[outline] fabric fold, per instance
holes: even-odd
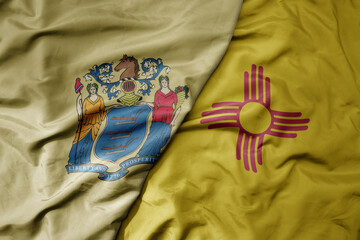
[[[1,163],[0,172],[4,179],[0,183],[1,200],[0,209],[0,239],[114,239],[130,208],[138,197],[148,172],[157,161],[195,101],[202,88],[223,57],[230,41],[242,5],[242,0],[210,1],[120,1],[110,0],[100,1],[25,1],[9,0],[0,2],[0,94],[0,141]]]

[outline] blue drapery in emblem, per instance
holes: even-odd
[[[159,155],[161,150],[166,144],[170,136],[171,130],[169,124],[162,122],[152,122],[152,124],[150,128],[150,132],[148,137],[138,154],[140,157],[147,156],[157,156]]]
[[[151,111],[150,107],[146,106],[133,106],[129,107],[113,108],[107,114],[107,123],[105,128],[99,137],[95,147],[95,153],[97,157],[103,160],[112,161],[114,162],[120,158],[133,153],[141,144],[146,136],[146,121]]]
[[[71,151],[70,151],[69,155],[69,159],[68,163],[71,164],[86,164],[90,162],[91,150],[93,145],[92,134],[92,129],[82,140],[72,145]]]

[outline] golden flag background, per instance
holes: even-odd
[[[190,89],[190,97],[184,103],[172,133],[174,133],[193,104],[201,89],[223,56],[232,36],[241,6],[241,0],[214,1],[149,1],[137,0],[127,1],[105,0],[72,1],[28,0],[0,0],[0,177],[0,239],[59,239],[63,240],[80,239],[114,239],[124,218],[140,192],[143,183],[152,164],[143,164],[132,167],[126,176],[116,181],[102,181],[96,172],[67,173],[66,167],[78,124],[74,86],[76,78],[81,78],[84,87],[82,95],[87,96],[87,82],[84,76],[95,65],[113,62],[117,64],[123,55],[134,56],[140,62],[145,58],[161,58],[169,68],[170,88],[187,85]],[[97,93],[105,99],[105,107],[116,103],[116,98],[109,101],[102,86]],[[161,86],[156,78],[152,95],[143,97],[145,101],[153,101],[153,94]],[[114,81],[119,79],[120,73],[115,73]],[[119,163],[110,166],[120,168]]]
[[[355,240],[359,239],[360,223],[360,59],[360,1],[317,0],[313,1],[248,0],[244,2],[232,41],[222,62],[204,88],[191,111],[159,162],[150,173],[141,196],[132,209],[119,234],[119,239],[225,239],[262,240],[266,239],[287,240]],[[208,129],[209,123],[201,124],[204,112],[213,110],[212,104],[222,102],[244,102],[244,72],[251,72],[253,64],[263,67],[264,77],[270,77],[271,95],[271,109],[288,112],[301,112],[304,119],[309,119],[307,130],[297,132],[297,138],[281,138],[265,134],[262,150],[262,165],[257,164],[257,172],[245,170],[243,159],[237,161],[236,150],[239,127]],[[250,125],[261,119],[249,118]]]

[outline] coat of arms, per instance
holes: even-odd
[[[79,77],[75,81],[75,92],[79,95],[76,101],[76,106],[79,124],[70,152],[67,168],[68,173],[81,172],[91,172],[98,173],[101,180],[116,180],[127,174],[130,167],[140,164],[152,164],[156,162],[162,150],[169,140],[172,129],[181,110],[181,106],[188,97],[189,90],[187,86],[177,86],[174,92],[170,86],[170,67],[164,65],[162,59],[146,58],[141,64],[141,70],[137,58],[124,56],[114,68],[115,72],[121,72],[119,79],[114,81],[113,63],[105,63],[93,66],[84,76],[87,83],[85,89]],[[154,81],[159,81],[159,88],[153,95]],[[109,100],[116,99],[116,104],[107,104],[104,98]],[[83,97],[81,91],[87,91],[87,96]],[[140,70],[142,73],[140,78]]]

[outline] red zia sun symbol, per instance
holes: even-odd
[[[256,74],[256,65],[252,65],[251,76],[251,85],[249,85],[249,72],[244,72],[244,102],[225,102],[215,103],[211,106],[216,109],[211,111],[203,112],[201,116],[206,117],[212,116],[213,117],[203,119],[199,122],[202,124],[209,123],[213,123],[208,126],[208,129],[227,127],[232,127],[239,128],[239,132],[236,150],[236,158],[240,160],[242,154],[244,165],[246,170],[250,170],[249,163],[249,157],[252,171],[257,173],[256,160],[259,165],[262,165],[262,147],[265,134],[266,135],[285,138],[296,138],[297,134],[294,132],[307,130],[309,128],[305,125],[311,120],[307,119],[301,119],[302,112],[285,112],[272,110],[270,107],[270,78],[266,77],[264,81],[263,72],[263,66],[259,67],[257,77]],[[265,85],[265,94],[264,91],[264,83]]]

